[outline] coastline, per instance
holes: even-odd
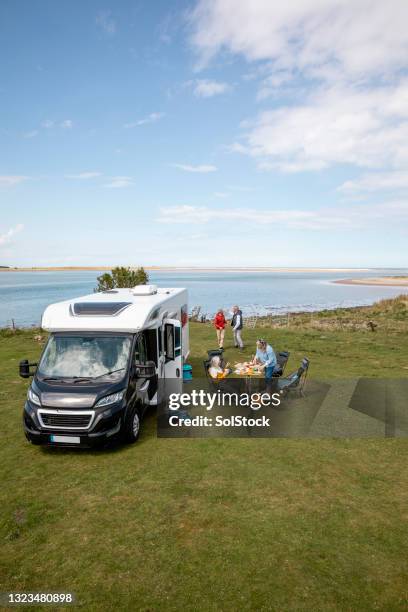
[[[393,304],[400,303],[404,303],[406,308],[408,308],[407,304],[408,296],[401,295],[396,297],[385,300],[378,300],[370,304],[355,305],[351,306],[321,307],[314,310],[292,310],[285,312],[279,312],[264,314],[257,314],[258,327],[261,329],[270,325],[274,328],[278,327],[290,327],[305,326],[309,328],[315,328],[316,326],[328,328],[333,327],[333,320],[341,323],[339,329],[343,330],[349,327],[355,329],[358,323],[359,329],[366,329],[367,320],[377,315],[379,311],[391,313],[393,310]],[[9,331],[18,331],[22,332],[33,331],[39,331],[42,329],[39,323],[26,324],[13,326],[0,324],[0,334]],[[205,322],[198,321],[191,319],[189,321],[199,325],[212,323],[212,318],[207,318]],[[389,303],[383,306],[383,302]],[[404,326],[404,320],[400,322]],[[244,315],[244,318],[251,315]]]
[[[408,287],[408,277],[377,277],[379,278],[356,279],[342,279],[331,281],[336,284],[349,285],[381,286],[400,287]]]
[[[231,266],[210,267],[176,266],[144,266],[145,270],[151,271],[170,272],[224,272],[228,271],[233,272],[274,272],[297,273],[302,272],[306,273],[323,272],[368,272],[371,268],[349,268],[299,267],[281,267],[239,266],[235,267]],[[114,266],[54,266],[39,266],[35,267],[0,267],[0,272],[41,272],[48,271],[52,272],[77,271],[111,271]],[[134,270],[138,268],[134,266],[129,267]]]
[[[200,304],[202,312],[211,316],[219,306],[229,307],[231,299],[244,307],[246,316],[269,314],[274,315],[303,312],[309,313],[341,308],[366,306],[376,301],[408,292],[408,277],[406,269],[372,269],[366,273],[339,272],[338,268],[323,268],[243,267],[201,268],[197,266],[171,267],[150,266],[148,270],[152,282],[162,286],[186,286],[190,294],[190,307]],[[50,303],[93,292],[97,276],[103,274],[102,270],[95,267],[64,266],[59,268],[17,268],[18,273],[27,270],[34,273],[0,275],[0,326],[8,326],[12,317],[17,326],[30,325],[39,321],[44,308]],[[369,286],[373,277],[388,277],[387,286],[381,286],[382,282],[376,281],[377,286]],[[0,268],[0,270],[13,272],[13,268]],[[351,287],[355,282],[362,286]],[[335,289],[336,278],[340,282]],[[399,283],[394,285],[396,277]]]

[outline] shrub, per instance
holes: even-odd
[[[111,273],[105,273],[97,278],[98,285],[95,291],[100,292],[110,290],[116,288],[130,288],[139,285],[147,284],[149,277],[143,267],[139,267],[136,271],[125,267],[116,267],[112,269]]]

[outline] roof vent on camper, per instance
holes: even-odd
[[[153,295],[157,293],[157,286],[155,285],[137,285],[131,289],[132,294],[135,295],[144,296]]]
[[[131,302],[76,302],[71,305],[71,311],[74,316],[112,316],[117,315],[131,304]]]

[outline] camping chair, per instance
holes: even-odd
[[[288,394],[292,389],[297,389],[300,396],[304,396],[304,389],[308,372],[310,362],[308,358],[304,357],[299,368],[288,376],[279,380],[277,386],[277,391],[284,396]]]
[[[218,389],[222,389],[224,385],[225,379],[215,379],[209,374],[209,370],[211,363],[212,356],[207,359],[203,361],[203,364],[206,378],[208,382],[209,386],[213,391],[217,391]],[[222,363],[221,367],[224,367],[225,362],[223,359],[221,363]]]
[[[273,375],[274,378],[281,377],[283,374],[287,364],[290,354],[290,352],[286,351],[282,351],[276,354],[277,361],[277,365],[276,365],[274,370]]]
[[[215,349],[209,350],[207,351],[208,357],[208,359],[209,363],[214,356],[219,356],[220,358],[220,365],[223,369],[225,366],[225,360],[223,357],[224,348],[220,349]]]
[[[203,362],[206,374],[209,378],[213,380],[208,374],[208,370],[211,364],[211,361],[214,356],[219,356],[220,358],[220,367],[224,368],[226,363],[224,357],[223,359],[223,355],[224,349],[212,349],[207,351],[208,356],[206,360]]]
[[[203,361],[204,373],[205,371],[205,376],[207,380],[210,384],[214,381],[213,380],[208,371],[211,363],[211,359],[206,359]]]

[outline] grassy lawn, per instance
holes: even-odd
[[[408,605],[407,569],[408,439],[322,440],[268,439],[156,439],[154,413],[145,422],[141,438],[137,445],[96,452],[73,452],[30,447],[22,434],[21,413],[28,384],[17,376],[18,360],[38,357],[40,347],[31,330],[13,335],[0,334],[1,488],[1,591],[74,591],[78,605],[87,610],[388,610],[406,610]],[[306,327],[248,330],[245,335],[250,356],[256,336],[266,336],[276,348],[291,350],[290,371],[305,354],[311,359],[311,377],[333,378],[366,376],[407,377],[408,340],[399,328],[383,330],[380,324],[377,331],[323,331]],[[206,349],[214,347],[215,332],[209,325],[191,324],[193,372],[201,376]],[[230,347],[232,334],[228,333],[227,355],[231,361],[242,356]]]

